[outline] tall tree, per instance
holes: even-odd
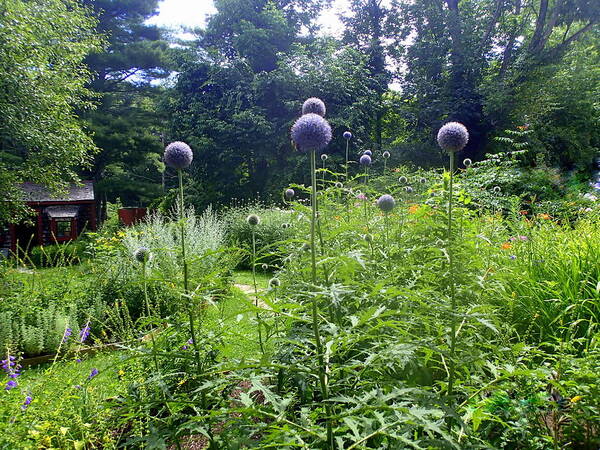
[[[388,90],[388,86],[392,79],[392,75],[387,64],[387,57],[392,49],[391,43],[395,41],[398,22],[398,18],[394,9],[384,6],[382,0],[352,0],[350,4],[350,15],[342,18],[345,28],[343,41],[365,54],[367,58],[367,68],[371,79],[370,90],[375,94],[372,104],[372,136],[378,148],[382,147],[383,96]]]
[[[209,20],[206,32],[200,38],[197,61],[191,61],[179,75],[172,102],[172,132],[178,131],[178,137],[189,141],[196,155],[191,172],[196,190],[191,196],[199,207],[211,203],[223,203],[232,198],[254,197],[258,193],[276,192],[288,182],[301,180],[300,164],[303,159],[293,153],[289,138],[289,128],[300,113],[303,100],[312,96],[320,96],[328,105],[327,117],[340,132],[339,139],[330,146],[330,152],[342,149],[341,133],[350,126],[362,139],[365,135],[363,123],[369,118],[361,112],[372,98],[365,58],[355,50],[342,48],[334,39],[318,39],[300,34],[301,29],[311,24],[296,19],[301,6],[310,2],[251,2],[240,0],[215,2],[219,12]],[[254,50],[265,48],[263,56]]]
[[[472,134],[464,155],[477,157],[482,155],[488,144],[487,136],[491,130],[505,126],[510,115],[511,99],[516,93],[515,88],[528,79],[530,73],[541,66],[557,63],[574,43],[597,26],[600,19],[600,3],[589,0],[428,0],[403,1],[397,2],[404,20],[403,34],[413,38],[404,56],[403,92],[410,105],[406,114],[412,117],[418,137],[427,139],[433,148],[434,132],[445,120],[458,120],[466,124]]]
[[[98,108],[84,116],[94,134],[94,140],[100,151],[95,158],[91,176],[96,182],[97,193],[102,200],[115,201],[117,197],[130,206],[148,203],[161,194],[161,175],[164,168],[161,158],[166,129],[159,105],[165,89],[155,83],[169,76],[174,65],[171,56],[172,51],[161,30],[155,26],[146,24],[146,20],[157,13],[158,0],[84,0],[94,11],[98,18],[97,30],[108,37],[108,51],[95,53],[86,58],[90,68],[96,75],[90,86],[99,94]]]
[[[76,109],[90,109],[89,90],[85,87],[91,77],[83,59],[91,52],[100,51],[102,42],[94,30],[95,21],[89,11],[74,0],[40,0],[33,2],[22,0],[0,0],[0,198],[0,223],[19,220],[26,214],[16,183],[27,180],[42,183],[54,189],[64,188],[67,182],[77,180],[77,170],[90,161],[90,156],[95,147],[78,120]]]

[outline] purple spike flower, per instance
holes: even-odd
[[[311,97],[304,102],[302,109],[302,115],[306,114],[313,113],[318,115],[324,117],[326,113],[326,108],[324,102],[320,99],[315,97]]]
[[[164,162],[169,166],[176,169],[183,169],[188,167],[191,163],[193,159],[193,153],[190,146],[183,142],[178,141],[171,143],[165,148],[164,157]]]
[[[99,372],[97,368],[93,368],[91,371],[89,377],[88,375],[88,380],[90,380],[96,376]]]
[[[85,326],[81,329],[80,334],[80,342],[83,343],[88,337],[90,333],[90,330],[89,321],[88,321]]]
[[[352,133],[349,131],[345,131],[343,134],[344,139],[349,140],[352,138]]]
[[[72,335],[72,329],[67,327],[63,335],[62,342],[62,343],[66,343],[71,335]]]
[[[11,379],[6,383],[5,390],[8,391],[9,391],[17,386],[17,382],[15,380]]]
[[[31,403],[32,401],[32,397],[28,395],[27,395],[24,402],[21,407],[22,410],[25,411]]]
[[[440,147],[449,152],[456,152],[462,150],[467,145],[469,138],[469,134],[466,127],[462,124],[457,122],[449,122],[440,128],[437,135],[437,140]]]
[[[384,213],[390,212],[394,208],[396,203],[394,198],[390,195],[388,194],[384,194],[378,199],[376,203],[380,210],[381,209]]]
[[[370,165],[372,161],[370,156],[366,154],[363,154],[360,158],[359,160],[360,164],[366,166]]]
[[[297,120],[292,127],[291,132],[292,140],[300,151],[305,151],[314,150],[318,151],[323,149],[330,143],[332,136],[332,132],[329,123],[322,116],[312,113],[304,115]]]

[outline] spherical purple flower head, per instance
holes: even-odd
[[[419,179],[419,183],[424,184],[428,183],[427,182],[426,178],[422,177]]]
[[[391,156],[389,151],[384,151],[382,155],[383,157],[383,158],[387,159],[391,157],[389,156]]]
[[[336,182],[334,186],[335,186],[335,188],[339,189],[343,188],[343,184],[340,182]]]
[[[151,254],[150,250],[146,247],[139,247],[139,248],[135,250],[133,255],[135,260],[143,264],[148,262],[151,258]]]
[[[450,152],[456,152],[461,150],[468,144],[469,136],[467,129],[463,124],[456,122],[449,122],[440,128],[437,135],[437,140],[440,147],[444,150]]]
[[[501,188],[499,186],[495,186],[493,189],[494,194],[495,193],[499,193],[501,192]]]
[[[472,165],[472,160],[470,158],[466,158],[465,160],[464,158],[463,165],[468,168],[469,167]]]
[[[289,188],[284,193],[285,197],[287,200],[291,200],[295,195],[295,191],[293,189]]]
[[[281,283],[279,279],[275,278],[273,278],[269,280],[269,287],[274,288],[275,288],[279,287]]]
[[[302,113],[303,115],[311,113],[316,114],[322,117],[324,117],[326,113],[326,108],[324,102],[320,99],[315,97],[311,97],[305,101],[302,107]]]
[[[176,169],[183,169],[188,167],[191,163],[193,159],[193,153],[190,146],[183,142],[178,141],[171,143],[165,148],[164,157],[164,162],[169,166]]]
[[[254,214],[250,214],[246,219],[247,223],[252,226],[256,226],[260,224],[260,217]]]
[[[376,203],[378,208],[384,212],[386,213],[392,211],[395,206],[396,203],[394,198],[390,195],[388,194],[384,194],[378,199]]]
[[[413,192],[413,188],[411,186],[407,186],[405,189],[405,190],[407,193],[411,193]]]
[[[349,131],[345,131],[343,134],[343,138],[347,140],[350,140],[352,137],[352,133]]]
[[[408,180],[406,176],[400,176],[398,180],[400,184],[404,184],[408,182]]]
[[[324,149],[329,143],[332,137],[332,133],[330,125],[324,118],[317,114],[311,113],[302,116],[296,121],[292,127],[291,132],[292,140],[300,151],[306,151],[313,150],[318,151]]]
[[[372,155],[372,151],[368,150],[365,150],[363,153],[363,155],[368,155],[370,158]]]
[[[328,159],[328,155],[326,154],[322,154],[321,157],[321,159],[323,162],[327,160]]]
[[[370,156],[366,154],[363,154],[360,158],[359,160],[360,164],[366,166],[370,165],[372,161]]]

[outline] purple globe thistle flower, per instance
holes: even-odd
[[[440,147],[444,150],[450,152],[456,152],[461,150],[468,144],[469,136],[467,129],[463,124],[456,122],[449,122],[440,128],[437,135],[437,140]]]
[[[326,113],[326,108],[324,102],[320,99],[315,97],[311,97],[305,101],[302,107],[302,113],[303,115],[307,114],[312,113],[319,115],[319,116],[324,117]]]
[[[146,247],[140,247],[134,251],[133,255],[135,260],[140,263],[144,264],[150,261],[152,255],[151,254],[150,250]]]
[[[10,379],[6,384],[5,389],[7,391],[9,391],[17,386],[18,384],[14,379]]]
[[[343,188],[343,184],[340,182],[336,182],[334,186],[335,186],[335,188],[339,189]]]
[[[25,411],[31,403],[32,401],[32,397],[29,395],[27,395],[24,402],[21,407],[22,410]]]
[[[407,177],[405,176],[400,176],[398,180],[400,184],[406,184],[408,181]]]
[[[328,155],[326,154],[322,154],[321,157],[321,159],[323,162],[327,160],[328,159]]]
[[[370,234],[365,234],[363,237],[363,238],[366,242],[370,242],[369,243],[373,241],[373,236]]]
[[[365,150],[363,153],[363,155],[369,155],[367,156],[372,157],[372,151],[370,150]]]
[[[407,186],[405,189],[406,192],[409,193],[409,194],[413,192],[413,188],[411,186]]]
[[[508,257],[512,260],[518,259],[517,258],[517,256],[515,255],[511,255]]]
[[[376,203],[378,208],[384,212],[386,213],[392,211],[395,206],[396,203],[394,198],[390,195],[388,194],[384,194],[378,199]]]
[[[361,201],[365,201],[367,200],[367,196],[363,193],[361,192],[356,195],[356,198]]]
[[[426,184],[427,181],[426,178],[422,177],[419,179],[419,183],[424,184]]]
[[[495,193],[499,193],[501,192],[501,188],[499,186],[495,186],[493,189],[494,194]]]
[[[292,127],[291,132],[292,140],[300,151],[306,151],[313,150],[318,151],[324,149],[329,143],[332,137],[332,133],[330,125],[324,118],[317,114],[311,113],[304,115],[297,120]]]
[[[67,327],[63,335],[62,342],[62,343],[66,343],[71,335],[72,335],[72,329]]]
[[[289,223],[283,223],[282,226],[283,229],[287,229],[291,227],[291,224]]]
[[[295,191],[293,189],[289,188],[284,193],[285,197],[287,200],[291,200],[295,195]]]
[[[260,224],[260,218],[258,215],[252,214],[246,218],[247,223],[252,226],[256,226]]]
[[[178,170],[186,168],[190,165],[193,159],[193,153],[190,147],[186,143],[179,141],[170,143],[165,149],[164,156],[164,162],[169,166]]]
[[[281,283],[279,279],[277,278],[273,278],[269,280],[269,287],[274,288],[275,288],[279,287]]]
[[[88,380],[90,380],[96,376],[97,376],[99,372],[98,369],[94,368],[91,371],[89,377],[88,375]]]
[[[80,342],[83,343],[88,337],[90,333],[89,319],[85,326],[81,329],[79,337],[80,337]]]
[[[343,134],[344,139],[349,140],[352,138],[352,133],[349,131],[345,131]]]
[[[384,159],[387,159],[391,157],[389,156],[391,156],[389,151],[384,151],[382,155]]]
[[[468,168],[469,167],[472,165],[472,160],[469,158],[467,158],[463,160],[463,165]]]
[[[366,166],[370,165],[372,161],[370,156],[366,154],[364,154],[360,157],[359,162],[360,164]]]

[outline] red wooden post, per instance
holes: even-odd
[[[42,213],[42,209],[40,208],[38,209],[37,210],[37,237],[38,245],[44,245],[43,238],[43,228]]]

